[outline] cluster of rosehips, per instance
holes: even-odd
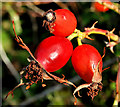
[[[76,90],[83,88],[87,86],[90,90],[88,96],[89,94],[92,98],[97,95],[98,90],[102,90],[101,89],[102,82],[101,84],[102,76],[101,77],[102,68],[102,58],[98,51],[92,46],[87,44],[80,45],[78,46],[73,50],[73,47],[71,41],[66,38],[64,37],[66,37],[73,33],[76,28],[77,22],[77,21],[73,13],[68,10],[64,9],[60,9],[53,11],[51,10],[45,13],[45,18],[44,23],[47,25],[45,25],[50,31],[50,32],[54,34],[54,36],[49,37],[42,41],[37,48],[35,55],[36,59],[43,65],[44,69],[48,71],[49,72],[53,72],[63,67],[71,57],[72,64],[75,70],[80,77],[88,83],[93,83],[91,84],[84,84],[84,86],[76,88],[76,89],[74,92],[75,95]],[[90,86],[93,85],[92,87]]]
[[[99,53],[93,46],[85,44],[79,46],[74,49],[74,51],[73,52],[73,47],[71,41],[66,38],[68,36],[73,33],[76,28],[77,22],[77,21],[73,13],[66,9],[60,9],[53,11],[51,10],[45,13],[45,18],[44,22],[46,25],[48,29],[49,27],[50,32],[54,34],[54,36],[49,37],[43,40],[38,46],[35,52],[35,57],[41,64],[44,68],[46,70],[49,72],[53,72],[56,71],[64,66],[70,58],[72,56],[71,60],[74,68],[75,70],[80,76],[82,78],[87,82],[92,82],[92,79],[93,73],[98,64],[98,63],[101,59],[101,57]],[[99,71],[102,72],[102,60],[101,63],[99,65]]]
[[[35,63],[34,59],[29,62],[33,62],[26,68],[26,73],[25,78],[27,79],[31,79],[31,86],[33,82],[34,83],[37,83],[38,80],[42,78],[41,68],[40,66],[36,66],[38,65],[37,62],[39,62],[43,69],[48,72],[53,72],[58,70],[64,66],[68,61],[70,58],[71,57],[72,64],[75,70],[80,77],[88,83],[78,86],[75,90],[73,94],[76,99],[75,94],[78,91],[83,88],[88,88],[89,90],[88,95],[92,97],[93,99],[98,93],[98,91],[102,89],[102,82],[101,84],[102,78],[102,74],[101,76],[102,70],[102,58],[98,51],[92,46],[87,44],[83,44],[78,46],[73,50],[73,46],[70,40],[67,38],[66,37],[72,34],[76,28],[77,24],[77,21],[73,13],[66,9],[60,9],[53,11],[54,10],[50,10],[44,13],[43,19],[44,17],[43,26],[51,32],[49,33],[53,33],[54,35],[47,38],[42,41],[38,46],[35,52],[35,59],[38,61],[36,62]],[[17,38],[17,42],[21,42],[21,38]],[[24,84],[29,86],[25,89],[28,89],[30,86],[30,84]],[[12,90],[7,96],[11,93],[13,94]],[[20,45],[23,46],[24,44]],[[19,85],[23,85],[23,82],[22,84]],[[30,51],[27,49],[26,49],[26,50]]]

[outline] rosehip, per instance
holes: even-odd
[[[75,70],[80,77],[87,82],[90,83],[92,82],[93,75],[97,66],[99,61],[100,61],[101,57],[101,56],[97,50],[92,46],[87,44],[82,44],[84,45],[81,45],[75,48],[75,50],[73,52],[71,60],[72,60],[72,64]],[[99,69],[98,67],[99,72],[102,72],[102,60],[99,65]]]
[[[84,84],[83,84],[79,86],[75,89],[73,94],[76,100],[75,93],[84,88],[88,88],[90,90],[87,93],[87,95],[92,97],[92,100],[97,94],[98,96],[98,92],[102,90],[102,81],[101,83],[102,79],[102,59],[104,56],[104,54],[101,58],[101,56],[97,50],[92,46],[91,45],[83,44],[85,45],[81,45],[75,48],[74,52],[73,50],[72,58],[71,58],[73,66],[78,75],[85,81],[88,83]],[[77,100],[76,102],[75,100],[74,104],[76,105]]]
[[[44,68],[46,70],[49,72],[53,72],[63,67],[67,62],[71,56],[73,51],[73,47],[71,42],[66,38],[62,38],[57,36],[52,36],[50,37],[49,37],[43,40],[38,46],[35,52],[35,57],[37,60],[37,61],[41,63],[41,64]]]
[[[43,22],[44,25],[47,26],[51,33],[52,33],[56,36],[60,36],[64,37],[68,36],[73,33],[76,28],[77,24],[77,22],[76,18],[72,12],[66,9],[59,9],[54,11],[50,10],[49,11],[45,13],[44,17],[46,18]]]
[[[105,6],[97,2],[96,2],[94,3],[93,4],[93,5],[96,11],[101,12],[105,12],[109,10],[110,9]],[[110,4],[112,3],[108,0],[103,0],[101,1],[106,2]]]

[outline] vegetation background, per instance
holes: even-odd
[[[2,2],[2,44],[3,48],[2,52],[1,57],[3,61],[2,66],[2,101],[3,105],[12,105],[10,106],[17,105],[33,106],[40,105],[46,107],[52,105],[64,105],[66,106],[70,105],[74,106],[74,98],[72,94],[74,90],[73,86],[68,87],[58,83],[55,81],[43,81],[47,86],[43,88],[40,82],[31,86],[30,90],[25,90],[24,86],[17,88],[14,92],[14,98],[10,95],[7,100],[3,100],[7,93],[16,86],[19,82],[20,78],[19,73],[21,69],[29,64],[26,57],[30,57],[26,50],[24,50],[20,47],[19,47],[17,42],[15,41],[15,37],[12,26],[12,20],[14,19],[15,22],[16,32],[23,40],[25,44],[29,47],[33,54],[37,46],[42,40],[52,35],[46,29],[42,27],[42,18],[36,11],[42,14],[42,12],[51,9],[55,10],[57,9],[64,8],[68,9],[73,12],[77,19],[77,29],[84,31],[84,27],[91,27],[95,21],[99,21],[98,22],[95,27],[111,31],[114,27],[115,29],[114,33],[119,36],[120,32],[120,15],[116,13],[112,10],[105,12],[100,13],[93,10],[91,2],[31,2],[33,3],[27,2]],[[103,68],[110,67],[109,69],[103,72],[103,89],[93,100],[86,95],[86,89],[79,91],[83,97],[79,98],[78,96],[78,105],[89,106],[95,107],[93,106],[100,105],[105,107],[112,106],[114,102],[116,94],[116,85],[115,83],[117,75],[119,59],[118,58],[120,55],[120,46],[119,44],[113,48],[115,52],[114,54],[106,47],[106,55],[103,59],[103,64],[104,62]],[[77,74],[74,70],[70,59],[67,64],[61,69],[52,74],[62,77],[62,74],[64,74],[66,78],[74,83],[78,86],[81,84],[85,83]],[[105,47],[105,41],[108,41],[106,37],[102,35],[94,35],[89,36],[95,40],[93,41],[86,39],[83,40],[83,43],[90,44],[94,46],[99,51],[102,56],[103,52],[103,48]],[[78,45],[75,37],[72,41],[74,48]]]

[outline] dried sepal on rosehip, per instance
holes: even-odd
[[[51,28],[55,25],[53,23],[55,22],[56,18],[55,12],[51,9],[49,10],[43,14],[43,25],[41,25],[47,29],[45,30],[50,30],[50,34],[51,33],[55,30]]]
[[[102,59],[105,55],[105,51],[104,50],[104,55],[101,57],[99,53],[93,46],[85,44],[84,44],[82,45],[81,45],[75,48],[74,52],[73,50],[72,59],[71,57],[72,64],[74,68],[77,73],[83,80],[87,82],[86,84],[83,84],[79,86],[74,90],[73,94],[75,98],[75,100],[74,104],[76,105],[77,99],[75,95],[75,93],[84,88],[88,88],[89,89],[88,96],[91,96],[93,100],[93,98],[97,95],[98,95],[98,92],[102,90],[102,70],[103,72],[102,67]]]
[[[36,59],[33,55],[30,50],[20,37],[18,36],[17,35],[15,31],[15,28],[14,21],[12,21],[13,25],[13,29],[16,37],[16,41],[18,42],[19,46],[20,46],[24,49],[27,50],[30,55],[30,58],[29,56],[28,60],[30,64],[26,67],[21,70],[20,75],[21,76],[20,83],[14,88],[9,92],[8,93],[5,98],[6,99],[11,93],[13,97],[13,91],[17,88],[23,85],[26,85],[26,90],[30,88],[35,82],[36,85],[38,81],[41,81],[42,82],[42,86],[45,87],[46,85],[47,84],[43,84],[43,80],[54,80],[65,85],[71,85],[75,87],[76,89],[76,86],[71,82],[65,79],[65,77],[63,74],[63,78],[60,78],[54,75],[49,72],[49,67],[47,66],[50,66],[48,63],[46,67],[45,67],[48,71],[45,70],[44,67],[45,65],[42,66],[40,62],[39,63],[40,59],[39,58],[43,56],[37,56],[36,54]],[[64,39],[69,43],[71,41],[67,40],[66,39],[66,38],[62,38]],[[38,52],[41,46],[40,44],[40,46],[37,50],[37,52]],[[53,62],[54,62],[55,56],[54,59],[50,60]],[[68,56],[66,60],[70,59],[69,58],[69,56]],[[42,52],[46,52],[46,50],[44,51],[43,49]],[[54,70],[51,72],[55,71],[56,69],[55,67],[55,70],[51,69]],[[59,54],[57,58],[59,59]],[[72,48],[69,49],[72,51]],[[59,68],[60,70],[61,65]],[[62,66],[64,66],[63,63]],[[59,46],[58,43],[57,45]],[[49,57],[48,59],[50,59]],[[48,67],[48,69],[46,68]],[[51,57],[51,54],[50,55]]]
[[[51,9],[46,12],[45,13],[43,16],[44,20],[43,21],[43,27],[44,25],[46,29],[47,28],[50,32],[51,34],[52,32],[55,36],[66,37],[73,33],[76,28],[77,24],[77,22],[76,18],[72,12],[66,9],[58,9],[54,11]]]

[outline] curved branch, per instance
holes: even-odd
[[[38,14],[41,18],[45,12],[46,11],[44,11],[36,6],[31,2],[26,2],[25,5],[29,8],[35,12],[37,13],[35,14]]]
[[[47,95],[55,91],[57,91],[63,89],[64,87],[68,87],[66,85],[58,84],[59,85],[52,86],[49,88],[40,93],[37,94],[32,97],[29,98],[19,104],[20,105],[28,105],[40,99],[41,98],[43,98]],[[113,58],[112,58],[109,60],[105,61],[103,66],[104,68],[108,66],[109,66],[117,61],[117,58],[115,57]],[[78,75],[74,77],[67,81],[72,81],[70,82],[75,83],[81,79]]]
[[[0,49],[0,54],[3,61],[4,62],[11,73],[17,81],[19,84],[20,77],[19,73],[17,71],[7,56],[5,50],[3,48],[1,42],[0,45],[1,48]],[[21,87],[23,92],[26,97],[28,97],[28,93],[27,95],[24,87]]]

